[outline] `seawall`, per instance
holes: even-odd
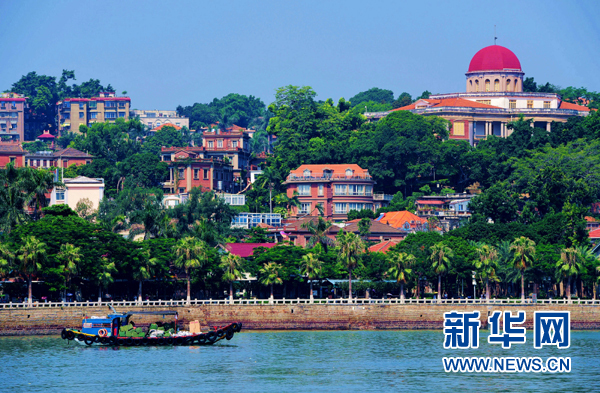
[[[391,329],[443,329],[443,313],[451,311],[469,311],[480,310],[482,327],[486,327],[488,314],[496,310],[526,311],[526,326],[531,329],[534,311],[571,311],[571,329],[600,329],[600,305],[531,304],[527,305],[429,304],[414,305],[406,304],[330,304],[291,304],[269,305],[205,305],[181,306],[118,307],[117,312],[171,310],[179,312],[179,320],[185,324],[197,319],[201,325],[218,326],[234,322],[242,322],[244,330],[330,330]],[[58,334],[65,327],[80,328],[83,317],[106,315],[109,310],[105,307],[87,307],[43,308],[14,308],[0,309],[0,336]],[[132,317],[137,323],[143,325],[162,317],[137,315]]]

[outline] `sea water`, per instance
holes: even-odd
[[[487,343],[486,332],[482,330],[479,349],[459,350],[443,350],[444,334],[440,331],[280,331],[276,332],[242,332],[229,341],[223,341],[212,346],[172,347],[89,347],[61,340],[58,336],[0,338],[0,391],[5,392],[208,392],[390,392],[543,391],[600,391],[600,331],[572,331],[570,348],[562,350],[554,348],[534,349],[531,334],[527,335],[527,343],[505,349]],[[444,373],[442,358],[446,356],[572,357],[572,372],[559,374],[541,373],[486,374]]]

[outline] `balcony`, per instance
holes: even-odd
[[[380,193],[377,193],[373,194],[373,200],[384,201],[390,201],[393,199],[393,195]]]
[[[317,177],[313,176],[304,176],[290,175],[286,178],[286,182],[307,182],[330,181],[372,181],[372,177],[369,175],[355,175],[351,176],[339,175],[330,175]]]

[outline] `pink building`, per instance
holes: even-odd
[[[24,142],[24,112],[26,97],[20,94],[10,93],[0,93],[0,136],[10,136],[11,140]]]

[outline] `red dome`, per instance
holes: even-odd
[[[468,72],[481,71],[500,71],[509,69],[521,71],[521,66],[519,60],[513,52],[503,46],[493,45],[484,48],[477,52],[472,59],[469,66]]]

